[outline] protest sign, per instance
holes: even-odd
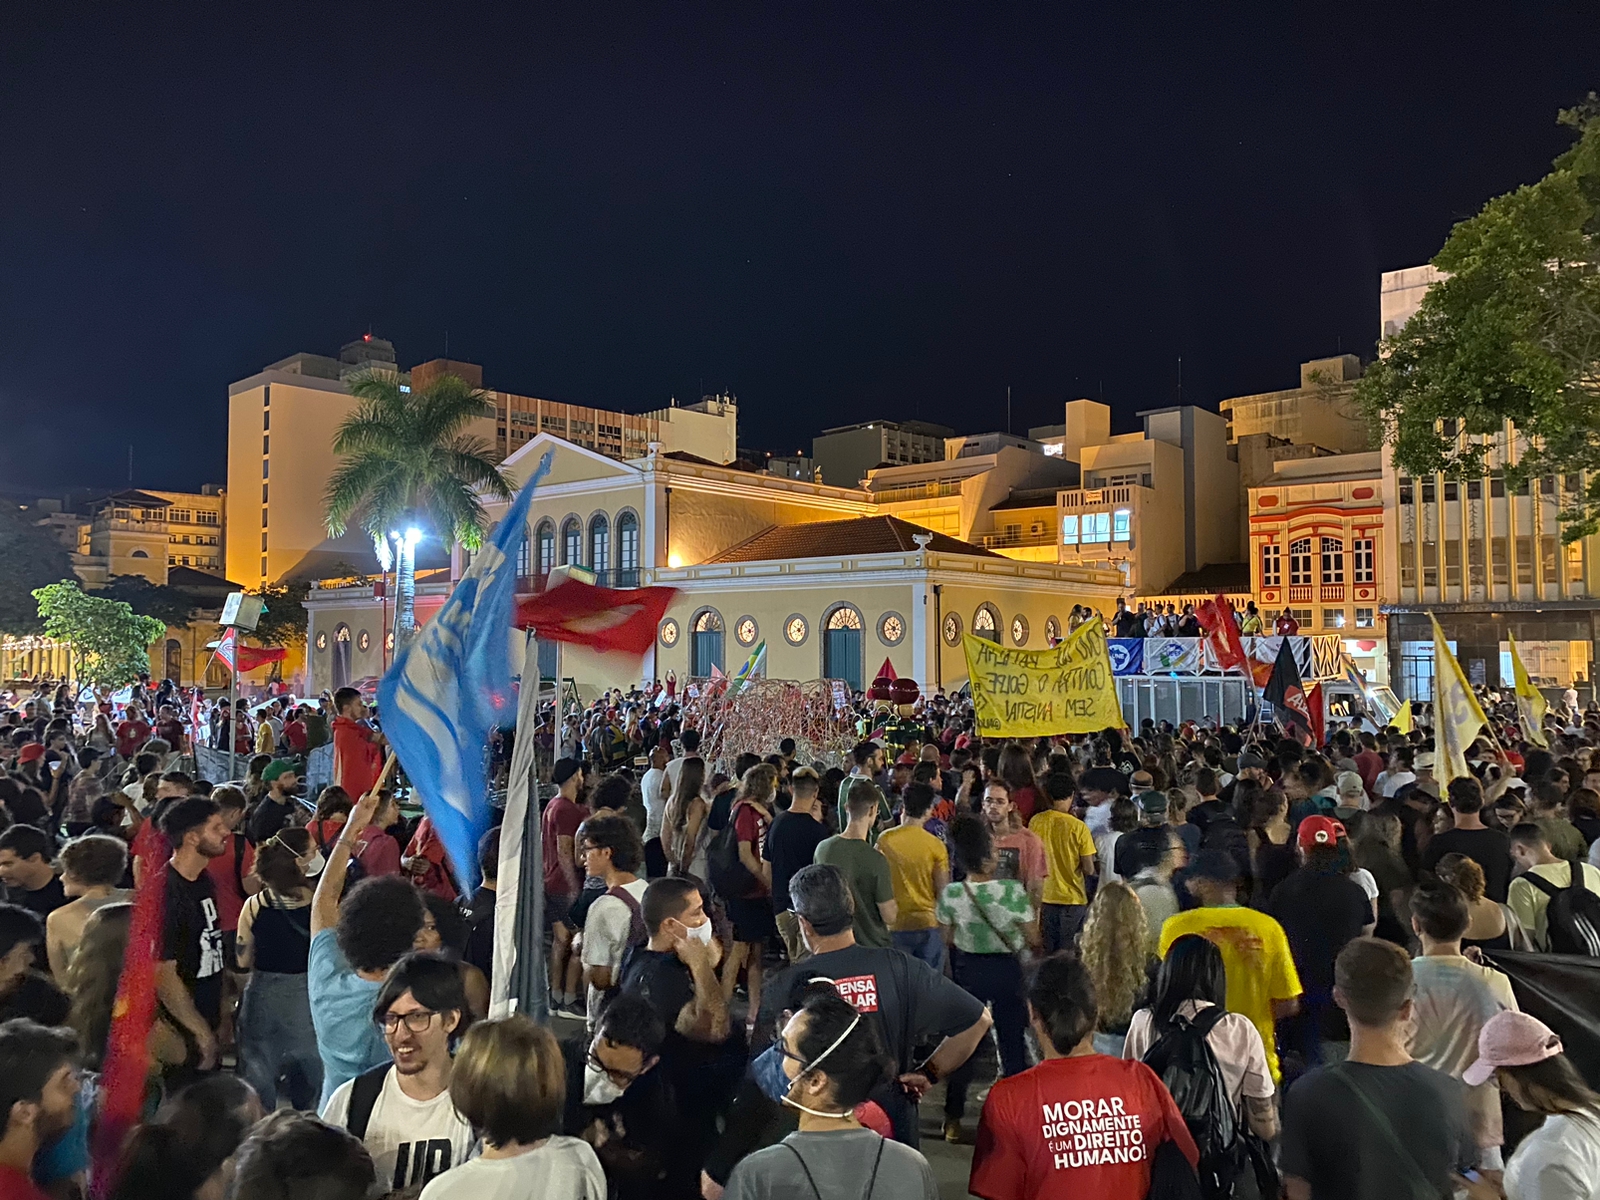
[[[1078,628],[1054,648],[1036,651],[1015,650],[967,634],[963,639],[979,735],[986,737],[1028,737],[1097,732],[1111,726],[1122,727],[1123,721],[1104,632],[1099,622],[1091,621]]]

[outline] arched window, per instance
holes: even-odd
[[[178,640],[168,638],[165,643],[164,666],[164,677],[176,683],[182,683],[182,645]]]
[[[130,557],[144,559],[149,557],[148,553],[145,550],[136,548],[130,552]]]
[[[519,578],[525,578],[531,575],[532,551],[530,538],[525,534],[518,546],[516,573]]]
[[[823,623],[823,674],[825,678],[844,680],[853,691],[862,690],[863,622],[859,610],[849,604],[840,604],[827,613]]]
[[[974,613],[971,627],[973,635],[998,643],[1000,639],[998,634],[999,618],[998,612],[992,604],[984,603]]]
[[[1312,583],[1312,540],[1307,537],[1292,541],[1290,545],[1290,585],[1308,585]]]
[[[582,526],[576,517],[570,517],[563,523],[561,541],[561,565],[582,565]]]
[[[553,524],[548,520],[541,520],[538,525],[535,534],[537,574],[546,577],[555,567],[555,532]]]
[[[1343,584],[1345,580],[1345,568],[1344,545],[1342,539],[1323,536],[1321,540],[1321,583],[1326,584]]]
[[[589,529],[590,537],[590,567],[598,573],[608,572],[610,565],[610,524],[605,514],[596,514],[591,520]]]
[[[690,673],[696,677],[706,677],[711,675],[713,667],[725,671],[723,652],[724,625],[720,614],[715,609],[707,608],[697,613],[691,622]]]
[[[351,677],[352,636],[348,625],[341,623],[335,628],[332,661],[332,685],[335,690],[350,685]]]
[[[618,556],[618,585],[625,587],[637,586],[640,563],[640,546],[638,518],[632,511],[625,511],[619,515],[617,522]]]

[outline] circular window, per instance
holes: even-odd
[[[960,642],[962,631],[962,625],[959,616],[953,612],[945,616],[942,625],[942,632],[944,640],[949,646],[957,646]]]
[[[1059,619],[1052,615],[1047,618],[1045,629],[1046,638],[1048,642],[1053,643],[1059,640],[1061,636],[1061,629]]]
[[[747,647],[752,645],[756,642],[759,632],[757,623],[753,617],[747,615],[739,618],[735,625],[735,635],[740,644]]]
[[[327,632],[325,630],[320,632],[316,635],[315,646],[318,651],[326,651],[329,641]]]
[[[878,625],[878,636],[885,645],[897,645],[904,640],[905,632],[905,620],[899,613],[891,611],[883,615]]]
[[[385,634],[384,644],[387,651],[393,651],[395,644],[394,632],[391,630]]]
[[[367,630],[362,630],[357,634],[356,645],[359,650],[364,652],[370,649],[372,639],[370,634]]]
[[[808,625],[806,620],[801,614],[792,614],[786,621],[784,627],[784,637],[792,645],[798,646],[804,643],[808,634]]]
[[[1018,614],[1013,617],[1010,629],[1012,639],[1015,645],[1020,646],[1026,645],[1029,633],[1029,625],[1024,615]]]
[[[662,645],[669,648],[675,645],[679,639],[680,633],[679,624],[673,619],[669,618],[662,621],[657,634]]]

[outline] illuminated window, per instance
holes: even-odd
[[[975,611],[972,622],[972,631],[974,635],[995,642],[999,642],[998,629],[998,612],[993,605],[985,603]]]
[[[679,637],[679,626],[675,620],[668,618],[660,624],[658,636],[662,645],[669,648],[675,645]]]
[[[1310,537],[1294,540],[1290,545],[1290,585],[1308,585],[1312,583],[1312,558]]]
[[[1062,517],[1062,544],[1067,545],[1076,545],[1079,540],[1079,519],[1077,515],[1067,515]]]
[[[735,635],[741,645],[748,647],[754,644],[758,635],[758,624],[752,616],[744,616],[737,621],[735,627]]]
[[[802,645],[806,639],[808,632],[808,624],[804,617],[798,614],[792,614],[784,624],[784,634],[787,641],[792,645]]]
[[[1112,536],[1114,541],[1127,541],[1131,539],[1131,509],[1118,509],[1113,513],[1112,530]]]
[[[957,614],[949,613],[944,618],[942,624],[942,635],[947,645],[954,646],[959,645],[962,634],[961,620]]]
[[[1029,633],[1029,625],[1024,615],[1018,614],[1013,617],[1011,625],[1011,635],[1013,643],[1019,647],[1026,645]]]
[[[1355,623],[1357,628],[1371,628],[1375,626],[1375,608],[1356,608],[1355,613]]]
[[[1106,543],[1110,542],[1111,524],[1111,514],[1107,512],[1084,514],[1082,520],[1082,542],[1087,543]]]
[[[582,565],[582,532],[580,523],[574,516],[563,523],[561,543],[562,565]]]
[[[904,639],[905,631],[904,618],[897,612],[888,612],[880,619],[878,630],[880,641],[887,645],[897,645]]]
[[[1266,587],[1276,587],[1281,585],[1281,547],[1274,542],[1261,546],[1261,586]]]

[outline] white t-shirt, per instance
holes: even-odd
[[[476,1142],[472,1127],[458,1114],[447,1089],[428,1102],[413,1100],[400,1089],[397,1072],[391,1066],[370,1116],[363,1141],[373,1160],[376,1176],[375,1196],[421,1184],[466,1161]],[[354,1079],[337,1087],[320,1114],[322,1120],[339,1128],[346,1127]]]
[[[609,967],[614,984],[628,943],[632,917],[630,909],[621,899],[603,894],[589,908],[584,928],[581,961],[585,967]],[[588,989],[587,1002],[588,1023],[592,1030],[597,1023],[604,994],[592,986]],[[643,895],[648,885],[646,880],[641,879],[622,885],[623,889],[642,905]]]
[[[641,792],[646,811],[646,822],[644,832],[644,841],[660,837],[663,823],[666,800],[663,795],[663,784],[670,778],[665,769],[650,768],[641,779]]]
[[[1600,1118],[1560,1114],[1547,1116],[1542,1125],[1520,1143],[1505,1168],[1504,1183],[1506,1195],[1513,1200],[1586,1200],[1600,1194]]]
[[[1231,1012],[1220,1018],[1206,1039],[1217,1061],[1236,1111],[1242,1111],[1242,1097],[1264,1098],[1273,1096],[1275,1090],[1261,1035],[1251,1020],[1241,1014]],[[1143,1007],[1133,1014],[1122,1054],[1122,1058],[1141,1060],[1155,1043],[1151,1010]],[[1201,1007],[1211,1007],[1208,1003],[1185,1002],[1178,1010],[1181,1015],[1192,1017]]]
[[[1123,833],[1116,831],[1107,830],[1094,836],[1102,881],[1118,881],[1122,878],[1114,869],[1115,846]]]
[[[1375,782],[1382,795],[1387,798],[1392,797],[1403,787],[1416,781],[1417,776],[1413,772],[1403,770],[1395,772],[1383,772]]]
[[[421,1192],[421,1200],[596,1200],[607,1200],[607,1183],[593,1148],[580,1138],[554,1135],[535,1149],[504,1159],[477,1158],[432,1180]]]

